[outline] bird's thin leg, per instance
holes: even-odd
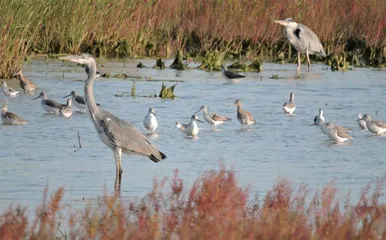
[[[122,155],[122,151],[121,148],[116,147],[113,151],[115,159],[116,167],[116,171],[115,188],[116,190],[120,190],[121,181],[122,173],[122,163],[121,159]]]
[[[300,72],[300,68],[301,62],[300,56],[300,52],[297,52],[297,57],[298,61],[297,70],[298,74]]]
[[[310,72],[310,60],[308,51],[306,51],[306,53],[308,64],[308,72]]]

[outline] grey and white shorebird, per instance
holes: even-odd
[[[286,102],[284,103],[282,108],[283,108],[284,113],[287,114],[292,115],[296,108],[296,105],[294,101],[294,96],[295,96],[293,92],[291,92],[290,95],[290,99],[288,103]]]
[[[309,28],[303,24],[297,23],[290,18],[287,18],[283,20],[276,20],[273,22],[283,25],[285,28],[285,34],[288,40],[295,49],[296,49],[298,62],[297,68],[297,72],[300,72],[301,59],[300,58],[300,53],[305,53],[307,57],[308,65],[308,71],[310,71],[310,62],[309,55],[312,54],[319,55],[325,57],[326,55],[322,45],[319,39],[315,33]]]
[[[342,143],[352,139],[352,138],[347,132],[344,128],[337,126],[332,123],[325,123],[323,124],[322,125],[322,132],[323,132],[332,140],[337,143]]]
[[[14,113],[8,111],[8,108],[6,103],[4,103],[1,108],[1,118],[3,122],[3,124],[10,125],[23,125],[28,123],[28,121],[18,116]]]
[[[73,111],[72,110],[72,98],[68,98],[67,100],[67,104],[59,110],[60,115],[61,115],[68,118],[72,116]]]
[[[309,126],[311,126],[315,125],[320,127],[321,131],[325,134],[328,135],[330,131],[327,127],[326,129],[326,125],[330,123],[326,123],[325,119],[323,115],[323,109],[319,109],[319,113],[314,119],[314,123]],[[340,131],[338,132],[348,132],[352,130],[347,128],[346,128],[339,125],[333,124],[335,128],[336,128]]]
[[[234,103],[237,107],[237,118],[242,125],[242,129],[244,126],[244,125],[248,127],[251,125],[256,123],[255,119],[254,118],[250,112],[242,108],[242,103],[240,100],[236,100]]]
[[[45,92],[41,92],[38,96],[32,99],[33,100],[40,98],[42,99],[41,104],[42,108],[47,112],[49,113],[58,114],[60,110],[61,109],[67,105],[63,104],[57,102],[53,100],[48,99],[47,95]]]
[[[154,108],[149,108],[148,113],[144,118],[143,123],[144,127],[151,133],[153,133],[156,129],[158,126],[158,121],[157,121],[155,112]]]
[[[229,83],[236,83],[240,82],[241,78],[245,78],[246,76],[242,74],[234,72],[227,70],[227,68],[223,65],[221,65],[221,68],[222,74]]]
[[[196,116],[195,114],[191,116],[191,119],[190,123],[186,124],[182,124],[178,122],[177,121],[175,127],[177,127],[178,128],[188,136],[190,136],[194,138],[196,137],[199,131],[199,130],[198,126],[197,121],[203,123],[202,121],[198,119],[197,114]]]
[[[202,111],[203,115],[203,117],[207,123],[208,122],[211,126],[212,130],[215,130],[217,125],[219,125],[225,122],[225,121],[229,121],[232,119],[224,116],[221,116],[215,113],[209,113],[209,107],[205,106],[201,106],[199,110],[194,113],[197,113],[201,111]]]
[[[160,151],[148,141],[144,135],[130,123],[97,106],[93,92],[93,87],[96,77],[96,61],[90,54],[83,54],[81,55],[73,55],[60,57],[60,59],[87,65],[89,72],[88,76],[85,82],[84,89],[86,103],[89,116],[97,132],[99,137],[104,144],[112,150],[114,155],[116,168],[115,188],[118,192],[120,189],[122,177],[122,152],[125,154],[133,154],[142,155],[147,157],[154,162],[158,162],[166,158],[166,155]]]
[[[20,92],[13,89],[14,88],[9,87],[5,81],[2,81],[2,88],[5,95],[11,97],[16,97],[19,93]]]
[[[72,96],[72,101],[77,108],[81,110],[83,110],[87,108],[86,101],[84,97],[80,95],[78,95],[76,91],[71,91],[71,93],[70,94],[63,97],[64,98],[66,98]],[[100,104],[97,103],[97,106],[100,107]]]
[[[319,109],[319,112],[317,116],[315,116],[314,121],[314,123],[310,125],[315,125],[319,126],[325,122],[325,119],[323,115],[323,109]]]
[[[358,127],[359,125],[360,129],[365,130],[367,130],[366,122],[363,118],[362,114],[360,113],[358,113],[357,115],[357,119]]]
[[[384,121],[378,120],[372,120],[371,116],[367,114],[364,114],[362,119],[366,121],[366,126],[369,131],[374,134],[378,135],[386,133],[386,124]]]
[[[36,89],[38,89],[37,85],[31,81],[31,80],[24,76],[22,70],[20,69],[16,74],[17,79],[19,80],[19,84],[22,89],[26,92],[30,94],[34,93]]]

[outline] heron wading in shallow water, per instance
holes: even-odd
[[[136,154],[146,156],[154,162],[158,162],[161,160],[167,158],[165,154],[161,152],[146,139],[144,135],[131,124],[128,122],[119,118],[111,113],[97,106],[93,93],[93,85],[97,75],[96,68],[96,61],[90,54],[84,54],[80,55],[72,55],[61,57],[59,59],[70,61],[81,64],[85,64],[89,70],[88,78],[85,80],[84,91],[88,114],[102,142],[112,150],[114,155],[116,167],[115,189],[120,190],[122,175],[122,152],[126,154]]]
[[[286,27],[285,33],[287,38],[291,44],[297,51],[297,57],[298,61],[297,70],[298,74],[300,71],[301,60],[300,57],[300,53],[305,53],[307,57],[308,65],[308,71],[310,71],[310,62],[309,55],[312,54],[319,55],[325,57],[326,55],[322,45],[319,39],[315,33],[311,29],[304,25],[296,22],[291,19],[293,18],[288,18],[284,20],[275,20],[274,22],[282,25]]]

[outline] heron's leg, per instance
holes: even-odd
[[[122,154],[122,149],[118,147],[116,147],[113,151],[115,159],[116,167],[116,175],[115,184],[115,188],[119,190],[120,189],[122,173],[122,160],[121,162]]]
[[[306,51],[306,53],[308,64],[308,72],[310,72],[310,60],[308,51]]]
[[[297,66],[297,72],[300,72],[301,59],[300,58],[300,52],[297,52],[298,65]]]

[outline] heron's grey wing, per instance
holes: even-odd
[[[372,122],[378,127],[382,128],[386,128],[386,123],[380,120],[373,120]]]
[[[65,105],[66,107],[66,105],[58,103],[58,102],[51,100],[47,99],[49,100],[45,100],[45,103],[46,105],[51,107],[60,109],[64,107]]]
[[[240,78],[244,78],[246,76],[238,73],[237,73],[229,71],[224,71],[225,76],[230,79]]]
[[[84,97],[80,96],[76,96],[75,101],[81,104],[86,104]]]
[[[114,116],[116,118],[111,118],[110,116],[106,116],[101,120],[101,124],[103,128],[104,132],[111,142],[116,146],[122,148],[123,152],[129,152],[144,155],[150,158],[153,162],[158,162],[161,160],[166,158],[166,156],[156,148],[145,138],[141,132],[140,132],[129,123],[125,121],[121,120]]]
[[[298,26],[294,31],[295,36],[297,37],[302,44],[301,45],[311,53],[318,54],[323,55],[321,56],[326,56],[325,52],[321,43],[320,42],[319,38],[317,36],[311,29],[306,26],[302,24],[298,24]]]
[[[215,113],[213,114],[212,114],[211,118],[215,121],[227,121],[232,119],[222,116],[218,115]]]

